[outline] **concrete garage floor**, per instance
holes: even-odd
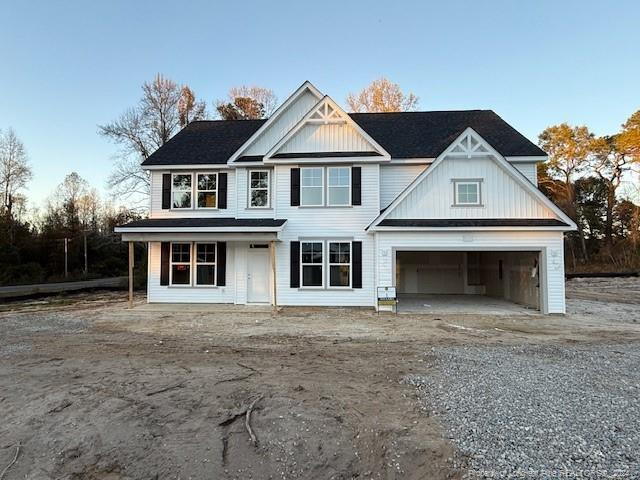
[[[399,296],[398,313],[449,314],[504,315],[537,315],[539,311],[506,300],[480,295],[458,295],[452,294],[448,295],[424,294],[405,294]]]

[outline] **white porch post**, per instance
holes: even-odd
[[[272,275],[272,303],[275,311],[277,309],[277,299],[276,276],[276,249],[275,242],[271,241],[269,244],[270,250],[270,255]]]
[[[134,242],[130,241],[128,243],[128,265],[129,287],[128,304],[129,308],[133,308],[133,278],[134,256]]]

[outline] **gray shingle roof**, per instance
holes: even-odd
[[[405,112],[389,113],[350,113],[351,118],[395,158],[436,158],[466,127],[472,127],[498,151],[504,156],[539,156],[546,155],[542,150],[517,131],[491,110],[468,110],[460,111]],[[184,165],[225,164],[231,156],[266,120],[241,120],[225,121],[194,121],[143,162],[143,166],[164,165]],[[247,161],[258,161],[260,157],[248,157]]]
[[[145,219],[133,221],[119,227],[123,229],[132,228],[200,228],[207,227],[211,228],[234,227],[280,227],[287,221],[283,219],[259,218],[244,218],[238,219],[230,217],[223,217],[213,218],[209,217],[207,218],[167,218]]]

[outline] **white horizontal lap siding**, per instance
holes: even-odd
[[[268,168],[256,167],[252,168],[238,168],[234,170],[237,177],[237,218],[274,218],[274,211],[273,207],[274,203],[273,193],[275,189],[273,177],[273,170]],[[271,208],[249,208],[249,172],[253,170],[270,170],[270,194]]]
[[[545,290],[548,313],[565,313],[563,246],[563,232],[547,231],[482,231],[470,232],[376,232],[378,244],[378,272],[379,284],[383,286],[393,286],[397,281],[393,278],[394,266],[394,250],[428,250],[475,251],[490,250],[539,251],[543,252],[541,259],[545,273],[540,277],[541,282],[546,281]]]
[[[522,163],[519,162],[511,164],[536,186],[537,186],[538,182],[537,181],[537,162],[524,162]]]
[[[380,209],[386,208],[426,167],[426,165],[382,165],[380,168]]]
[[[149,303],[234,303],[234,280],[235,276],[234,259],[235,247],[233,242],[227,242],[226,275],[226,285],[222,287],[200,287],[166,286],[160,285],[161,256],[161,242],[149,242],[148,286],[147,297]]]
[[[234,217],[236,214],[236,203],[235,172],[229,169],[219,170],[213,169],[175,172],[173,173],[198,173],[221,172],[227,173],[227,209],[200,209],[196,208],[186,209],[162,209],[162,175],[170,172],[169,170],[165,171],[151,171],[151,205],[150,218],[174,218],[219,217]],[[197,200],[197,194],[195,186],[197,180],[194,174],[192,195],[194,208]]]
[[[390,214],[388,218],[396,219],[409,218],[555,218],[555,214],[528,192],[513,178],[491,158],[447,158],[434,168],[431,172]],[[464,207],[454,206],[454,190],[452,179],[482,179],[481,190],[482,207]]]
[[[341,124],[308,124],[304,126],[278,150],[278,153],[319,152],[350,152],[354,151],[361,152],[375,151],[372,145],[362,137],[360,133],[356,131],[354,127],[348,124],[345,123]]]
[[[310,92],[306,91],[279,116],[249,147],[242,155],[264,155],[298,123],[319,100]]]
[[[280,236],[281,240],[277,245],[276,256],[278,305],[369,306],[375,305],[374,264],[374,237],[365,232],[365,228],[378,215],[378,176],[379,168],[377,164],[363,164],[362,169],[362,206],[310,208],[290,206],[290,166],[277,166],[277,218],[286,218],[287,222]],[[302,238],[313,239],[350,239],[362,242],[362,288],[346,290],[334,289],[316,289],[290,288],[290,241],[297,241]],[[325,279],[327,273],[325,261]]]

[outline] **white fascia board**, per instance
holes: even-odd
[[[389,159],[378,156],[374,157],[310,157],[306,158],[304,157],[280,159],[274,158],[265,159],[264,165],[285,164],[316,164],[318,163],[327,164],[358,163],[389,163]]]
[[[383,226],[373,226],[367,231],[372,232],[395,232],[418,231],[564,231],[570,231],[571,227],[553,226],[487,226],[465,227],[405,227]]]
[[[506,156],[505,159],[511,163],[525,163],[540,162],[544,162],[548,160],[548,156]]]
[[[162,170],[166,171],[181,170],[213,170],[230,169],[231,167],[226,164],[185,164],[181,165],[175,164],[177,165],[159,165],[143,166],[143,169],[151,171],[155,171]]]
[[[430,164],[434,162],[436,158],[397,158],[393,157],[395,158],[391,158],[390,164]]]
[[[263,162],[236,162],[234,163],[229,165],[229,168],[235,169],[239,168],[248,167],[265,167],[265,163]]]
[[[558,216],[561,220],[569,225],[568,230],[576,230],[577,226],[562,210],[549,199],[508,161],[471,127],[467,127],[436,159],[430,167],[426,169],[411,182],[394,200],[367,228],[373,227],[377,225],[390,214],[390,213],[426,176],[431,174],[435,169],[451,152],[455,147],[459,140],[469,133],[475,136],[477,140],[482,142],[485,147],[490,151],[486,154],[493,156],[501,167],[522,187],[529,192]],[[466,154],[458,156],[466,158]]]
[[[282,231],[283,226],[278,227],[114,227],[114,233],[266,233],[273,233]]]
[[[258,130],[245,141],[241,147],[236,150],[233,155],[229,158],[228,163],[234,162],[258,137],[262,135],[265,130],[295,101],[305,90],[309,90],[316,98],[321,99],[323,95],[311,82],[305,81],[294,93],[290,95],[288,99],[282,104],[276,110]]]

